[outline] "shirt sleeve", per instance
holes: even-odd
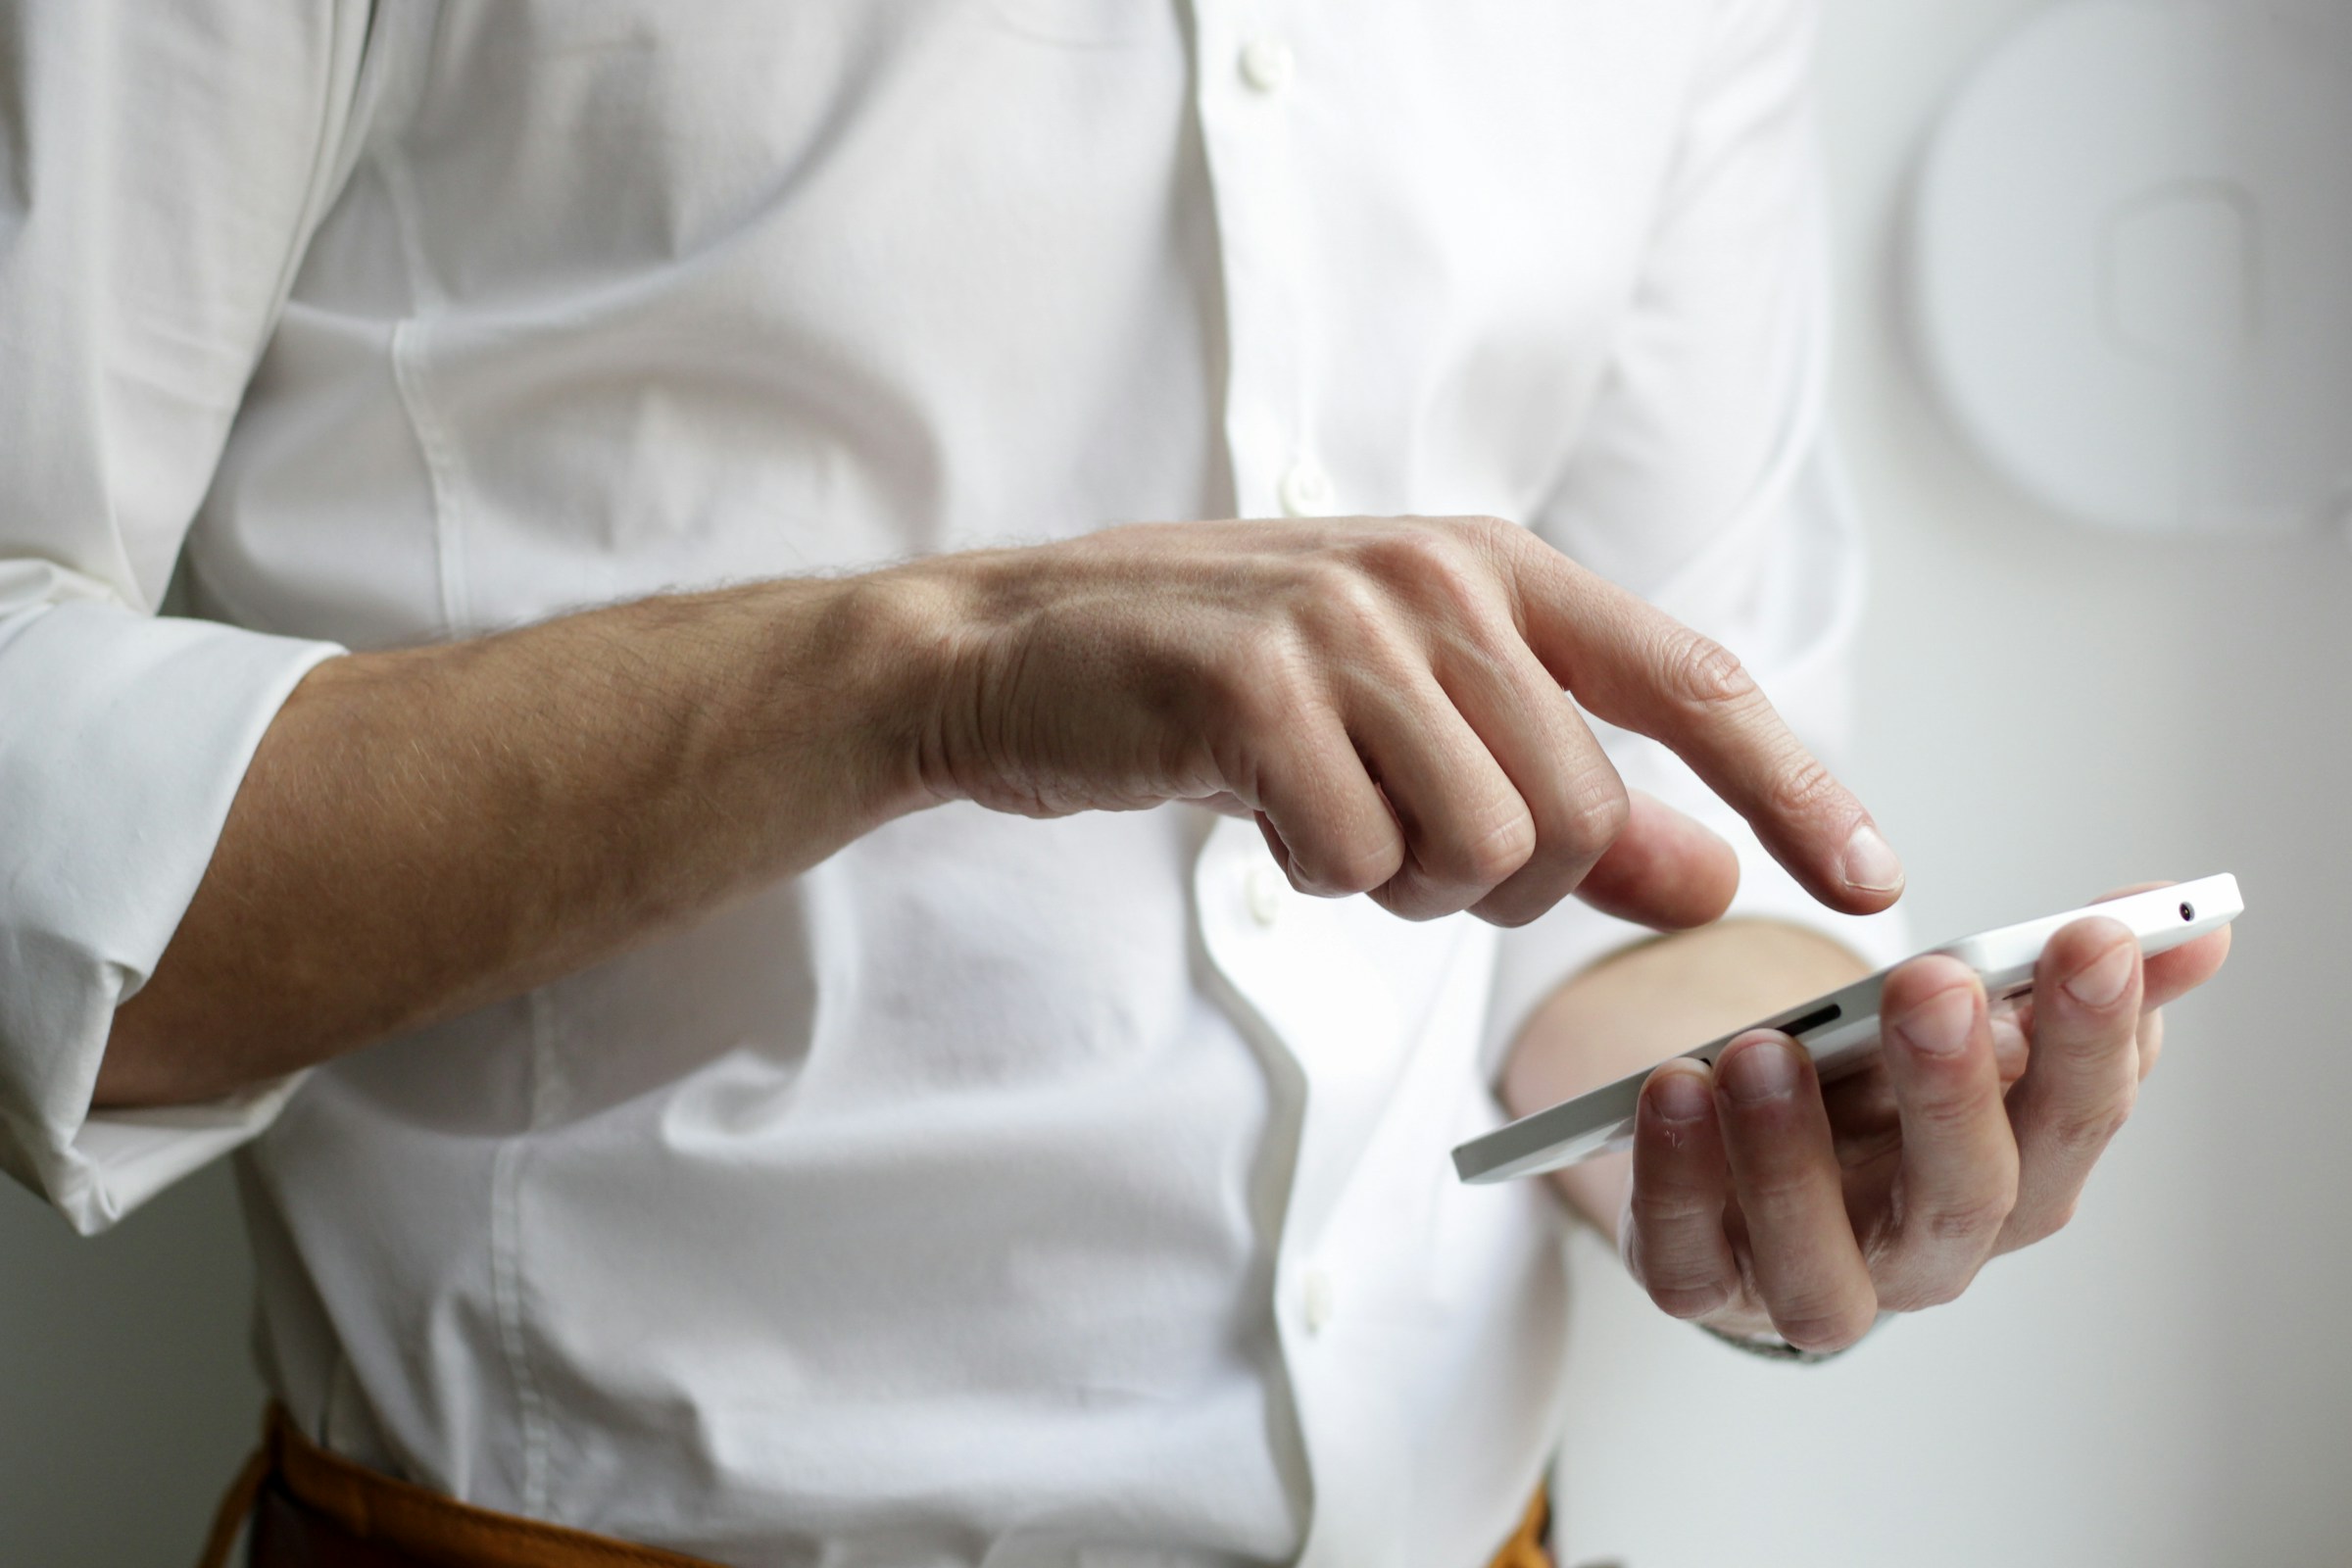
[[[258,6],[231,0],[81,0],[0,9],[0,1167],[48,1199],[79,1231],[99,1231],[177,1176],[259,1132],[292,1088],[282,1083],[215,1104],[92,1116],[89,1103],[115,1007],[144,984],[193,895],[257,743],[295,684],[337,648],[155,613],[311,230],[348,167],[366,50],[368,5]]]
[[[1689,111],[1648,257],[1616,344],[1606,383],[1561,491],[1535,525],[1556,547],[1724,644],[1742,660],[1797,734],[1835,768],[1847,732],[1849,661],[1864,589],[1861,535],[1825,426],[1830,337],[1821,176],[1808,89],[1813,18],[1808,0],[1723,0],[1693,80]],[[1716,830],[1739,852],[1742,881],[1729,917],[1787,921],[1826,933],[1876,964],[1895,960],[1905,940],[1899,916],[1846,917],[1819,906],[1765,852],[1750,829],[1661,745],[1598,723],[1594,729],[1630,787],[1650,792]],[[1503,934],[1491,1014],[1490,1058],[1497,1061],[1531,1011],[1556,985],[1650,933],[1570,901],[1529,927]]]

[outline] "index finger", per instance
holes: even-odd
[[[1510,562],[1515,600],[1529,646],[1565,689],[1595,716],[1661,742],[1688,762],[1702,781],[1752,825],[1766,849],[1821,903],[1850,913],[1874,912],[1894,904],[1904,887],[1901,862],[1858,799],[1792,734],[1740,662],[1727,650],[1519,529],[1527,543]]]

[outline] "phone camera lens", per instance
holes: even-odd
[[[2193,905],[2183,902],[2179,906],[2180,915],[2184,922],[2192,922],[2196,916]]]

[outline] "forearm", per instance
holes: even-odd
[[[1735,806],[1818,898],[1857,913],[1890,903],[1900,872],[1858,802],[1818,768],[1730,655],[1503,522],[1475,518],[1138,526],[1025,550],[939,558],[862,578],[794,582],[619,607],[468,644],[329,661],[305,680],[263,738],[189,908],[147,983],[116,1012],[96,1098],[104,1105],[206,1099],[544,982],[759,884],[802,870],[891,816],[947,798],[1036,815],[1202,800],[1252,811],[1298,888],[1332,897],[1368,893],[1398,913],[1525,919],[1569,893],[1658,926],[1707,920],[1729,898],[1736,865],[1728,846],[1663,808],[1632,802],[1571,704],[1667,742]]]
[[[1868,969],[1848,949],[1811,931],[1772,922],[1730,921],[1645,943],[1597,965],[1562,986],[1531,1016],[1513,1047],[1503,1084],[1505,1103],[1514,1115],[1526,1114],[1640,1070],[1776,1011],[1859,978]],[[1614,1236],[1630,1173],[1629,1157],[1618,1153],[1556,1172],[1552,1179],[1574,1207],[1605,1234]]]
[[[263,738],[203,880],[152,978],[117,1013],[95,1098],[102,1106],[168,1103],[206,1098],[328,1058],[375,1039],[521,991],[817,860],[884,820],[929,802],[917,767],[944,662],[915,599],[871,578],[794,582],[618,606],[471,642],[332,660],[306,678]]]

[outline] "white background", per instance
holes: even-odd
[[[2352,787],[2352,547],[2336,537],[2253,545],[2109,540],[2036,514],[1991,481],[1929,409],[1908,361],[1895,285],[1901,201],[1927,127],[1971,62],[2039,0],[1830,0],[1825,75],[1842,268],[1841,416],[1850,465],[1877,542],[1877,594],[1866,637],[1861,740],[1848,770],[1910,861],[1912,913],[1924,940],[2046,911],[2132,879],[2237,871],[2249,897],[2237,956],[2209,996],[2178,1011],[2167,1060],[2071,1232],[2038,1253],[2001,1261],[1961,1304],[1891,1326],[1850,1361],[1811,1371],[1751,1363],[1651,1314],[1595,1247],[1580,1250],[1579,1398],[1563,1465],[1564,1560],[1657,1568],[2034,1568],[2341,1565],[2352,1561],[2352,1061],[2333,1001],[2352,898],[2352,839],[2340,819]],[[244,1348],[248,1272],[226,1173],[216,1169],[168,1195],[103,1242],[82,1244],[22,1194],[0,1194],[0,1560],[71,1568],[184,1562],[252,1434],[261,1396]]]
[[[2351,911],[2352,544],[2337,536],[2256,544],[2113,540],[2039,515],[1989,479],[1925,401],[1900,321],[1901,211],[1929,125],[1970,67],[2035,0],[1831,0],[1822,68],[1840,233],[1840,426],[1877,553],[1857,748],[1848,771],[1908,859],[1916,933],[1927,942],[2067,906],[2124,881],[2236,871],[2250,904],[2233,962],[2206,996],[2176,1010],[2167,1057],[2071,1230],[2043,1250],[1994,1263],[1961,1303],[1887,1327],[1849,1362],[1812,1370],[1752,1363],[1652,1315],[1597,1246],[1579,1250],[1578,1408],[1562,1470],[1566,1563],[1621,1560],[1631,1568],[2193,1568],[2352,1564],[2352,1081],[2337,995]]]

